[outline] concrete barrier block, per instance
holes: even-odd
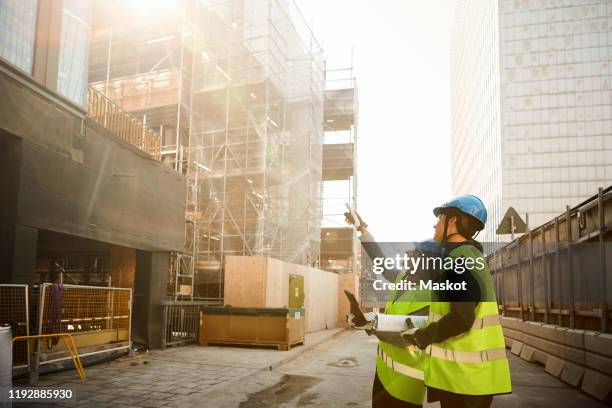
[[[529,345],[549,354],[553,355],[568,361],[583,365],[585,364],[585,351],[577,349],[538,337],[527,335],[525,333],[524,338],[525,344]]]
[[[514,340],[523,341],[523,333],[520,331],[505,327],[502,328],[502,329],[505,336],[506,336]]]
[[[524,333],[523,336],[523,343],[527,345],[531,345],[533,346],[537,340],[537,337],[530,335],[529,335],[526,333]]]
[[[528,362],[532,363],[536,361],[535,358],[535,352],[534,348],[526,345],[524,345],[521,350],[520,357],[522,359]]]
[[[523,331],[524,323],[525,322],[518,318],[504,317],[502,317],[501,320],[502,326],[510,328],[514,330]]]
[[[592,352],[600,354],[607,356],[612,357],[612,334],[592,332],[586,332],[585,335],[585,346],[586,350]]]
[[[550,374],[557,378],[561,376],[565,363],[565,361],[557,357],[549,355],[545,365],[545,371]]]
[[[584,336],[585,330],[575,329],[569,329],[564,331],[562,337],[561,335],[562,340],[562,344],[572,347],[580,349],[584,349]]]
[[[531,335],[539,337],[542,337],[541,329],[542,327],[542,323],[529,321],[525,324],[524,328],[524,332]]]
[[[511,353],[518,356],[520,355],[523,347],[523,343],[519,341],[513,341],[513,343],[511,349]]]
[[[603,372],[605,374],[612,375],[612,358],[601,356],[603,355],[587,352],[585,354],[585,365],[589,368],[595,369],[595,370]]]
[[[572,363],[566,362],[564,365],[561,375],[561,380],[575,387],[579,387],[581,383],[583,377],[585,373],[585,368],[578,365]]]
[[[545,365],[547,361],[549,354],[543,351],[536,349],[534,349],[534,355],[535,361],[543,365]]]
[[[507,348],[511,348],[514,340],[512,338],[505,336],[504,335],[505,347]]]
[[[586,369],[582,383],[581,390],[599,400],[612,405],[612,377],[602,374],[590,369]]]
[[[546,324],[542,325],[541,330],[542,337],[546,339],[553,340],[556,338],[556,328],[557,326],[549,324]]]
[[[563,336],[566,330],[567,332],[568,328],[562,327],[557,326],[555,329],[556,332],[554,336],[554,340],[552,337],[551,340],[552,340],[559,343],[563,343]]]
[[[558,356],[564,359],[581,365],[585,365],[585,354],[584,350],[577,349],[569,346],[559,345],[560,355]]]

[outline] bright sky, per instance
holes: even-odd
[[[378,241],[416,241],[433,237],[434,218],[432,208],[450,198],[450,44],[453,0],[296,0],[306,19],[313,24],[315,34],[325,49],[329,68],[350,66],[352,48],[359,93],[358,188],[358,211],[370,227],[371,232]]]

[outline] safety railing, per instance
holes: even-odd
[[[56,334],[37,335],[27,336],[17,336],[12,339],[13,345],[15,348],[15,343],[21,344],[21,342],[26,343],[26,348],[31,349],[28,341],[34,340],[39,341],[43,339],[62,339],[68,350],[74,366],[81,380],[86,378],[85,372],[72,336],[67,333],[58,333]],[[38,362],[30,369],[37,370],[38,368]]]
[[[96,89],[91,86],[88,89],[88,116],[93,120],[115,134],[125,141],[135,146],[159,160],[161,155],[160,148],[161,142],[161,138],[160,134],[149,127],[141,121],[135,116],[124,110]]]
[[[200,301],[196,302],[190,301],[169,301],[162,301],[163,313],[163,320],[162,347],[187,343],[197,341],[199,332],[199,314],[202,306],[220,305],[221,302],[217,300],[211,301]]]
[[[28,286],[15,284],[0,284],[0,324],[9,324],[12,328],[12,333],[13,337],[20,336],[29,336],[29,320],[28,309],[29,305],[28,298]],[[13,366],[19,367],[28,365],[28,352],[27,345],[23,343],[13,343]]]
[[[39,307],[38,334],[47,334],[66,333],[73,336],[75,344],[81,349],[88,348],[84,355],[121,349],[126,349],[130,348],[131,334],[130,328],[132,312],[131,308],[132,290],[128,288],[117,288],[71,285],[62,285],[46,283],[41,285]],[[39,357],[42,365],[54,361],[67,359],[68,345],[63,342],[47,339],[41,342]]]

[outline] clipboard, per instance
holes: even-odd
[[[360,308],[359,303],[356,298],[354,294],[349,291],[344,290],[344,292],[349,301],[350,305],[350,313],[354,316],[353,321],[357,326],[362,326],[368,323],[368,321],[363,313]]]

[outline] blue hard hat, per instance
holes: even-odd
[[[481,223],[484,228],[487,220],[487,211],[483,202],[477,197],[473,195],[462,195],[451,200],[438,207],[434,208],[433,212],[435,216],[439,215],[442,209],[449,208],[454,208],[465,214],[473,217]]]

